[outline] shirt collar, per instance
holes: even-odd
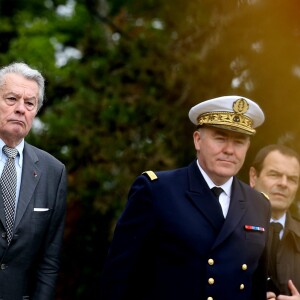
[[[275,222],[280,223],[283,227],[284,229],[285,225],[286,217],[286,212],[280,219],[276,220],[272,218],[271,217],[270,223]]]
[[[23,138],[22,141],[15,147],[18,151],[19,158],[18,162],[19,166],[22,166],[23,158],[24,143],[25,143]],[[5,144],[3,140],[1,138],[0,141],[0,157],[1,161],[3,157],[3,153],[2,149]]]
[[[207,174],[200,165],[198,160],[197,159],[197,164],[201,173],[203,176],[210,189],[216,186]],[[230,177],[230,179],[222,185],[221,185],[217,187],[221,187],[227,196],[230,197],[231,195],[231,188],[233,180],[233,177]]]

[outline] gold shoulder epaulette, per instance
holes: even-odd
[[[146,171],[141,174],[147,174],[151,181],[158,179],[157,175],[152,171]]]
[[[260,193],[263,194],[269,201],[269,196],[263,192]]]

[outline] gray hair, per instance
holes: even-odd
[[[26,64],[21,62],[15,62],[1,68],[0,69],[0,86],[4,85],[5,79],[5,75],[11,73],[19,74],[29,80],[32,80],[36,82],[38,86],[39,91],[38,100],[38,106],[37,110],[39,111],[43,104],[44,100],[45,84],[45,80],[41,73],[37,70],[32,68]]]

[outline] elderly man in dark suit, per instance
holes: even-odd
[[[130,189],[127,205],[117,224],[109,253],[103,271],[100,300],[211,300],[266,300],[266,239],[268,232],[268,223],[270,215],[270,204],[265,197],[235,177],[242,166],[250,143],[250,136],[255,133],[255,128],[263,123],[264,115],[259,106],[249,99],[238,96],[225,96],[203,102],[193,107],[189,114],[190,120],[198,127],[193,136],[198,158],[188,166],[177,170],[156,172],[148,171],[137,178]]]
[[[55,286],[59,268],[60,252],[63,234],[66,205],[66,173],[65,166],[51,155],[25,142],[24,139],[30,130],[35,116],[43,104],[44,90],[44,78],[38,71],[23,63],[14,63],[0,69],[0,172],[1,176],[0,181],[0,294],[0,300],[47,300],[54,299]]]

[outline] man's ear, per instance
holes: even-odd
[[[193,135],[195,150],[199,151],[200,149],[200,144],[199,142],[201,138],[201,135],[199,131],[195,131],[193,134]]]
[[[252,188],[256,187],[255,186],[256,181],[257,177],[257,173],[255,168],[254,167],[250,167],[249,174],[249,183]]]

